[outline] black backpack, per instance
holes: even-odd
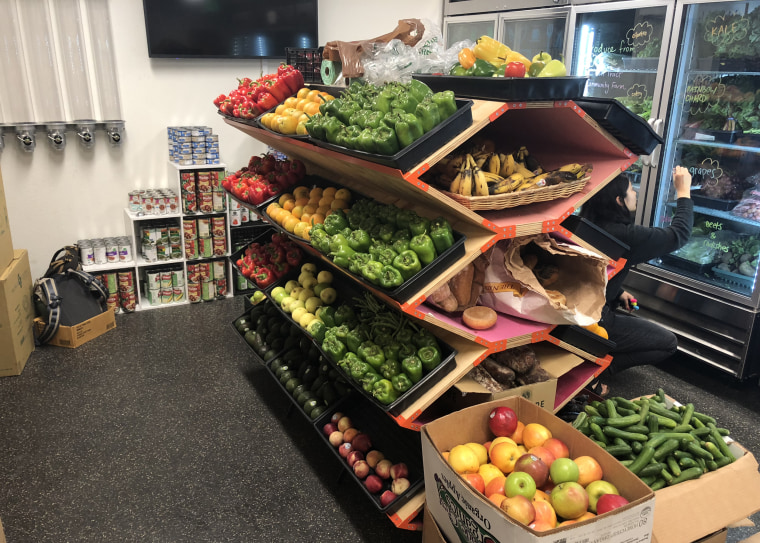
[[[72,326],[85,321],[106,311],[107,290],[99,280],[87,272],[82,271],[77,246],[66,246],[55,253],[44,276],[36,281],[34,287],[34,298],[37,315],[46,321],[46,325],[35,339],[35,343],[39,345],[46,343],[55,335],[60,325]]]

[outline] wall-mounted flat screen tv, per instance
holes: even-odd
[[[318,48],[318,0],[143,0],[149,56],[155,58],[226,58],[231,59],[286,58],[286,48]]]

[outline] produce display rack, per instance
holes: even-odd
[[[461,321],[423,303],[426,298],[499,240],[548,233],[600,254],[594,243],[609,247],[589,229],[566,228],[562,223],[607,183],[634,163],[639,158],[571,100],[536,102],[501,102],[474,100],[472,107],[473,123],[428,157],[406,172],[315,145],[307,140],[291,138],[225,118],[226,123],[294,159],[302,159],[311,175],[318,175],[384,203],[404,208],[424,209],[426,216],[444,215],[454,228],[466,236],[464,255],[415,292],[400,300],[394,300],[379,290],[363,285],[385,302],[418,319],[438,337],[457,351],[456,366],[393,419],[402,428],[417,430],[435,413],[425,413],[450,388],[491,353],[527,344],[548,341],[580,356],[584,361],[558,382],[554,409],[558,410],[612,362],[609,356],[597,356],[551,335],[556,326],[500,315],[494,328],[484,331],[469,330]],[[566,198],[498,211],[475,212],[460,205],[425,180],[425,175],[434,165],[476,134],[492,138],[506,149],[525,146],[547,171],[567,163],[593,163],[593,173],[583,190]],[[388,517],[397,527],[415,530],[421,526],[417,517],[424,504],[424,491],[397,510],[388,512]],[[625,259],[602,254],[608,262],[608,276],[622,269]]]

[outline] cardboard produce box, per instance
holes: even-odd
[[[55,336],[46,344],[70,348],[76,348],[87,342],[99,336],[116,327],[115,318],[115,314],[113,310],[107,310],[100,314],[74,326],[59,326]],[[39,334],[45,328],[45,323],[41,318],[35,318],[34,324]]]
[[[0,170],[0,272],[1,274],[14,258],[14,253],[11,236],[7,207],[2,178],[2,173]]]
[[[643,542],[650,540],[654,523],[655,493],[636,476],[591,440],[551,413],[520,397],[512,397],[478,405],[461,410],[427,424],[422,429],[422,442],[426,504],[444,536],[451,541],[485,541],[521,543],[575,543],[601,541],[606,543]],[[544,532],[536,532],[512,520],[484,496],[476,491],[459,475],[453,471],[441,453],[461,444],[472,442],[484,443],[492,438],[488,423],[488,415],[495,406],[508,406],[515,410],[520,421],[525,423],[536,422],[545,426],[557,437],[568,445],[572,457],[590,455],[600,463],[605,474],[605,479],[615,485],[623,496],[630,501],[628,505],[596,518]]]
[[[32,292],[33,286],[27,250],[19,250],[14,253],[15,258],[11,261],[10,265],[0,272],[0,376],[11,376],[20,375],[30,355],[34,350],[34,340],[33,329],[34,309],[32,301]]]

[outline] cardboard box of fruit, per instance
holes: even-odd
[[[538,543],[562,540],[566,543],[589,541],[624,542],[649,540],[654,526],[654,492],[637,477],[587,437],[547,411],[520,397],[512,397],[482,404],[458,411],[425,425],[422,430],[422,448],[425,479],[426,504],[444,536],[453,541],[483,541],[489,539],[495,542]],[[509,475],[504,485],[508,498],[498,507],[493,499],[468,482],[461,467],[455,472],[454,447],[467,444],[485,444],[496,440],[489,416],[496,407],[509,407],[524,426],[521,439],[527,449],[535,431],[550,436],[566,446],[564,465],[581,456],[593,458],[603,474],[600,483],[613,485],[624,503],[603,513],[597,501],[604,492],[594,495],[590,490],[584,499],[576,500],[574,494],[581,485],[569,479],[562,479],[551,469],[552,480],[559,482],[552,491],[550,504],[557,517],[570,520],[555,528],[545,527],[543,531],[528,526],[538,527],[538,519],[519,522],[517,511],[509,511],[505,504],[512,497],[528,499],[508,488]],[[491,463],[498,463],[494,453],[501,443],[490,449]],[[597,516],[586,512],[592,499]],[[534,487],[549,488],[534,483]]]

